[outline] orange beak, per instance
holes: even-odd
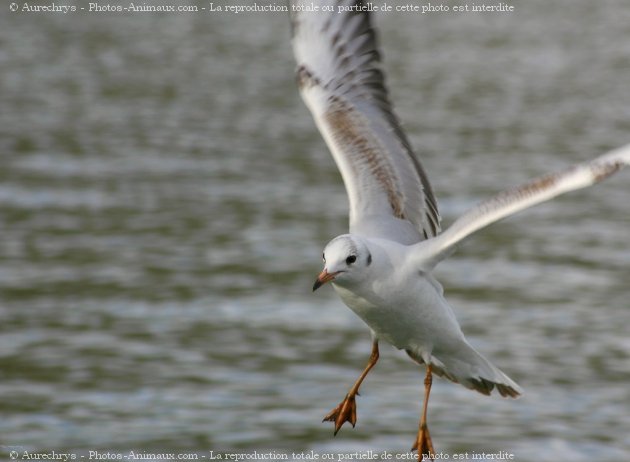
[[[313,286],[313,291],[317,290],[320,287],[324,284],[334,279],[335,277],[339,272],[332,273],[328,273],[326,269],[324,269],[318,276]]]

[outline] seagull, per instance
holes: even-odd
[[[463,240],[492,223],[561,194],[600,182],[630,163],[630,144],[559,172],[544,175],[520,186],[502,192],[467,211],[442,232],[437,203],[426,172],[415,155],[389,100],[370,12],[372,4],[357,0],[291,0],[290,11],[293,50],[297,63],[296,78],[299,91],[330,151],[342,176],[349,200],[349,233],[335,237],[326,246],[323,253],[324,267],[314,283],[313,291],[330,282],[344,303],[369,326],[372,337],[372,351],[365,368],[339,405],[323,418],[334,423],[335,436],[345,422],[355,425],[357,420],[356,399],[363,381],[379,359],[379,342],[383,341],[405,351],[412,360],[426,367],[423,402],[419,426],[412,450],[417,450],[418,460],[434,457],[435,453],[427,422],[427,407],[434,374],[486,395],[496,389],[502,397],[516,398],[523,392],[519,386],[468,343],[446,298],[441,285],[432,274],[436,265],[449,256]]]

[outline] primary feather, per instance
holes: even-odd
[[[474,233],[497,221],[540,203],[547,201],[561,194],[593,185],[607,178],[626,166],[630,164],[630,144],[604,154],[590,161],[572,166],[563,171],[544,175],[515,188],[504,191],[472,208],[461,216],[438,237],[420,245],[414,250],[417,254],[416,263],[426,269],[430,269],[450,254],[459,243]]]
[[[370,237],[386,237],[405,244],[411,244],[437,235],[440,229],[440,219],[435,198],[425,172],[414,154],[389,101],[380,62],[375,33],[368,14],[352,11],[345,11],[340,13],[328,14],[308,12],[292,12],[292,42],[297,64],[297,79],[300,92],[328,146],[342,175],[350,202],[350,232]],[[320,1],[319,6],[347,7],[364,5],[362,0]],[[307,5],[311,1],[292,0],[292,5]]]

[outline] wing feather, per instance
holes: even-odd
[[[630,143],[587,162],[575,165],[563,171],[542,176],[520,186],[503,192],[477,205],[462,215],[438,237],[429,241],[421,243],[414,252],[418,257],[412,257],[416,264],[427,268],[432,267],[449,255],[459,243],[474,233],[493,223],[518,212],[567,192],[587,187],[602,181],[615,173],[625,166],[630,165]]]
[[[437,235],[440,229],[440,219],[436,201],[426,174],[413,152],[390,103],[381,68],[375,32],[371,25],[369,12],[361,11],[363,0],[323,0],[319,5],[333,6],[334,12],[292,12],[292,42],[297,64],[297,81],[302,96],[331,152],[342,175],[350,203],[350,231],[372,237],[382,237],[409,244]],[[308,0],[291,0],[292,7],[311,5]]]

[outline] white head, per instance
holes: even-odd
[[[372,262],[372,256],[365,241],[357,236],[346,234],[337,237],[330,241],[324,249],[323,258],[325,265],[323,271],[319,275],[313,287],[313,291],[317,289],[326,282],[333,281],[341,286],[347,286],[362,279],[366,268],[370,266]]]

